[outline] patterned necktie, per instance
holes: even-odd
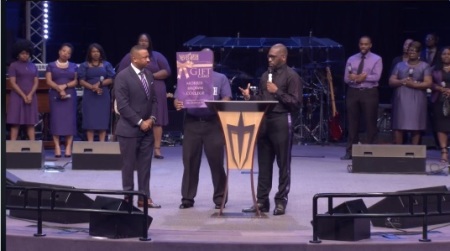
[[[143,72],[141,72],[139,73],[141,81],[141,82],[145,90],[145,92],[148,99],[150,95],[148,83]]]
[[[364,66],[365,55],[362,55],[361,57],[361,61],[357,69],[357,73],[358,75],[362,73]]]

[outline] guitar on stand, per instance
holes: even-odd
[[[332,112],[331,116],[328,121],[329,125],[330,135],[332,140],[337,141],[341,139],[343,134],[343,131],[340,125],[339,118],[339,113],[338,113],[336,108],[334,92],[332,76],[331,71],[329,66],[327,66],[326,69],[327,75],[327,79],[329,83],[329,87],[330,91]]]

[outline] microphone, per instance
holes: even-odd
[[[348,64],[347,66],[347,70],[350,75],[352,72],[352,68],[351,64]]]
[[[309,32],[309,36],[311,39],[312,35],[312,30],[310,30]]]
[[[71,94],[68,94],[63,98],[59,96],[54,97],[55,100],[63,100],[69,98],[71,98]]]
[[[103,86],[104,76],[100,76],[99,81],[100,82],[99,87],[102,87]]]
[[[408,76],[411,78],[413,75],[414,69],[413,68],[409,68],[408,72]]]
[[[268,82],[272,82],[272,69],[270,66],[268,69]]]
[[[102,88],[103,86],[104,76],[100,76],[99,81],[99,88]],[[102,95],[102,91],[100,90],[101,91],[96,94],[98,95]]]

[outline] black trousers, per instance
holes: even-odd
[[[204,151],[210,167],[213,186],[213,203],[220,204],[223,198],[226,182],[226,175],[224,165],[224,150],[225,142],[220,122],[217,116],[205,119],[200,119],[186,114],[184,124],[184,135],[182,149],[184,170],[183,174],[181,191],[182,197],[182,203],[186,203],[193,204],[197,192],[202,155]]]
[[[361,116],[363,116],[365,121],[367,142],[365,143],[371,144],[375,143],[378,131],[377,124],[378,113],[379,95],[378,88],[362,89],[352,88],[348,88],[346,102],[347,113],[348,123],[348,138],[346,147],[346,151],[351,153],[353,143],[356,144],[360,141],[359,136],[359,124]]]
[[[262,121],[257,141],[259,173],[258,178],[257,199],[258,203],[267,203],[269,200],[269,196],[272,186],[273,170],[275,159],[279,170],[279,177],[278,190],[275,196],[275,203],[280,204],[287,205],[290,188],[291,166],[291,155],[293,132],[292,128],[291,117],[289,113],[268,113]]]

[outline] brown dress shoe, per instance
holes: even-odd
[[[161,205],[159,205],[155,203],[150,199],[148,199],[148,208],[161,208]],[[144,207],[144,202],[143,200],[139,200],[138,203],[138,207]]]

